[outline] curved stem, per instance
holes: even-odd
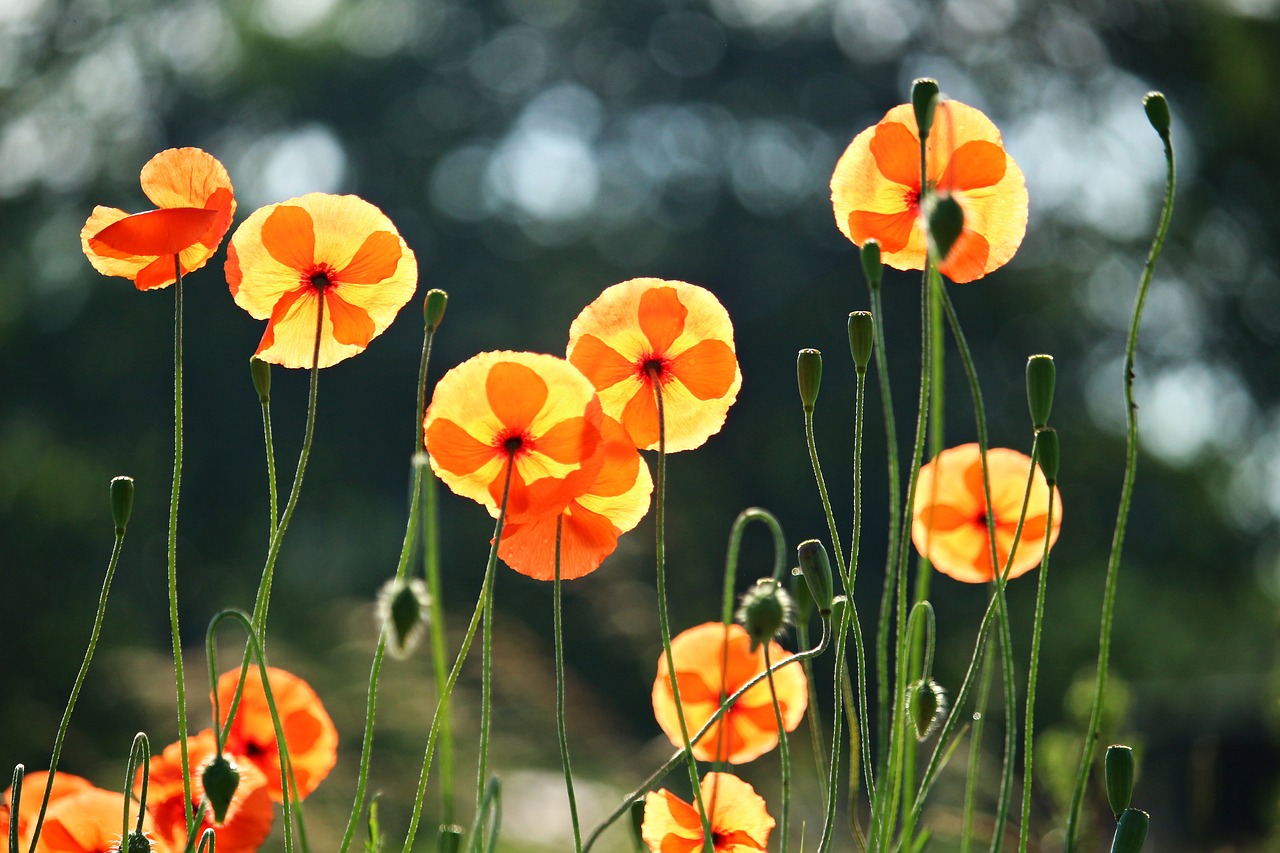
[[[767,678],[775,721],[779,735],[782,788],[782,803],[780,829],[780,853],[786,853],[788,846],[790,806],[791,767],[790,762],[788,735],[783,723],[770,660],[770,643],[766,641],[763,645]]]
[[[1024,728],[1025,736],[1024,749],[1023,794],[1020,822],[1019,853],[1026,853],[1029,834],[1031,792],[1033,773],[1034,733],[1034,707],[1036,693],[1049,561],[1049,540],[1046,536],[1039,572],[1028,676]],[[1050,483],[1049,499],[1045,529],[1051,532],[1054,519],[1054,484]]]

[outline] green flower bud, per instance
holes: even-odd
[[[1034,429],[1040,429],[1047,425],[1054,399],[1056,371],[1052,355],[1038,354],[1029,357],[1026,366],[1026,386],[1029,409]]]
[[[1169,135],[1171,123],[1170,110],[1165,96],[1157,91],[1150,91],[1143,97],[1143,106],[1149,121],[1152,126],[1163,139]]]
[[[130,519],[134,495],[134,479],[124,475],[113,478],[110,482],[110,494],[112,514],[115,531],[117,535],[123,535]]]
[[[430,289],[427,294],[424,303],[424,316],[426,331],[435,332],[440,325],[446,309],[448,297],[445,291],[438,289]]]
[[[860,250],[860,257],[864,275],[871,289],[875,290],[880,287],[883,277],[883,265],[881,259],[881,251],[879,243],[874,239],[868,239],[862,246]]]
[[[918,680],[907,688],[908,713],[914,725],[918,742],[923,742],[934,732],[945,718],[948,710],[948,700],[946,691],[931,678]]]
[[[964,226],[964,213],[958,202],[949,194],[941,194],[937,198],[928,215],[928,230],[939,262],[945,260],[954,244],[961,234]]]
[[[249,361],[252,381],[261,403],[266,403],[270,401],[271,371],[270,364],[255,357],[251,357]]]
[[[929,78],[920,78],[913,81],[912,87],[911,98],[919,133],[919,137],[922,143],[926,140],[929,135],[933,123],[936,106],[939,95],[939,87],[936,80]]]
[[[218,755],[206,765],[201,774],[201,782],[204,789],[205,798],[208,803],[215,822],[220,824],[225,820],[226,814],[239,783],[240,775],[235,765],[225,755]]]
[[[1060,452],[1057,431],[1051,428],[1045,428],[1038,431],[1036,435],[1037,455],[1039,465],[1049,486],[1057,485],[1059,472]]]
[[[758,579],[756,584],[741,597],[739,607],[735,614],[735,620],[745,628],[751,641],[750,649],[753,653],[759,646],[784,632],[786,627],[794,623],[795,607],[788,592],[772,577]]]
[[[826,550],[819,540],[812,539],[801,543],[797,548],[799,566],[809,588],[810,593],[821,615],[826,616],[832,612],[833,590],[833,583],[830,565]]]
[[[1138,853],[1142,848],[1149,826],[1149,814],[1136,808],[1127,808],[1120,817],[1111,847],[1111,853]]]
[[[1125,745],[1116,744],[1107,747],[1104,763],[1106,788],[1109,803],[1117,821],[1130,805],[1135,776],[1135,763],[1132,749]]]
[[[127,838],[126,847],[127,853],[151,853],[152,849],[152,841],[142,832],[135,830],[129,832]]]
[[[412,652],[421,641],[427,630],[430,597],[424,582],[417,578],[406,580],[394,578],[385,584],[379,592],[377,608],[379,621],[385,630],[389,649],[393,657],[402,659]]]
[[[807,626],[814,608],[814,600],[802,572],[797,566],[791,569],[792,581],[790,587],[791,597],[795,605],[796,617],[797,624]]]
[[[848,605],[848,600],[846,596],[841,595],[833,598],[830,613],[830,619],[833,625],[838,625],[844,616],[844,612]]]
[[[439,836],[437,848],[440,853],[457,853],[461,848],[464,832],[462,827],[454,825],[442,825],[439,830]]]
[[[874,326],[873,315],[866,311],[857,311],[849,314],[848,321],[848,334],[851,352],[856,368],[859,372],[865,372],[869,364],[874,347]]]
[[[797,378],[799,391],[804,411],[808,413],[813,411],[820,387],[822,375],[822,357],[819,350],[807,348],[799,351],[797,358]]]

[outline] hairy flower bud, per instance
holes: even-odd
[[[1135,763],[1132,749],[1127,745],[1113,744],[1106,749],[1104,764],[1106,788],[1109,804],[1117,821],[1130,805],[1135,777]]]
[[[952,247],[960,236],[964,227],[964,213],[959,203],[949,194],[941,194],[937,198],[928,216],[928,229],[939,263],[946,259]]]
[[[878,241],[873,238],[863,243],[860,250],[860,258],[864,274],[870,289],[875,290],[880,287],[883,277],[883,264],[881,260],[881,249]]]
[[[1051,487],[1057,485],[1060,461],[1060,449],[1057,431],[1051,428],[1045,428],[1038,431],[1036,435],[1036,442],[1038,463],[1045,477],[1047,484]]]
[[[946,691],[931,678],[919,680],[908,686],[907,691],[908,712],[914,726],[917,740],[923,742],[933,733],[945,718],[948,710],[948,700]]]
[[[261,403],[265,404],[270,401],[271,372],[270,364],[256,357],[251,357],[249,361],[252,381]]]
[[[848,334],[851,352],[856,368],[860,373],[865,371],[869,364],[874,347],[874,323],[872,313],[865,311],[857,311],[849,314],[848,321]]]
[[[804,411],[808,413],[813,411],[820,388],[823,366],[821,352],[815,349],[807,348],[799,351],[797,357],[797,375],[798,387]]]
[[[918,78],[912,83],[911,99],[919,133],[919,137],[922,143],[927,139],[931,131],[937,102],[939,97],[939,87],[937,81],[931,78]]]
[[[240,774],[235,765],[225,756],[220,754],[211,760],[204,768],[201,774],[201,781],[209,807],[216,823],[221,823],[225,820],[227,812],[240,780]]]
[[[1170,110],[1165,96],[1156,90],[1145,94],[1143,101],[1143,106],[1149,121],[1152,126],[1162,138],[1166,138],[1170,133],[1171,119]]]
[[[792,581],[790,585],[791,597],[795,605],[797,625],[807,626],[814,608],[814,600],[802,572],[799,567],[793,567],[791,571]]]
[[[112,479],[110,483],[110,493],[113,521],[116,534],[123,535],[130,519],[134,496],[134,481],[132,477],[122,475]]]
[[[785,627],[794,623],[795,607],[791,597],[778,581],[770,577],[757,580],[756,584],[741,597],[739,607],[735,614],[735,620],[745,628],[751,642],[749,647],[753,653],[762,643],[767,642],[784,631]]]
[[[394,578],[385,584],[379,592],[377,609],[379,620],[385,630],[389,648],[393,657],[404,659],[418,645],[425,633],[428,625],[428,612],[430,597],[424,582],[417,578],[406,580]]]
[[[1149,814],[1144,811],[1134,808],[1127,808],[1120,817],[1111,847],[1111,853],[1139,853],[1143,846],[1149,825]]]
[[[1046,426],[1052,409],[1056,380],[1056,373],[1053,356],[1045,354],[1037,354],[1029,357],[1026,366],[1026,385],[1028,404],[1034,428],[1040,429]]]
[[[424,316],[426,331],[435,332],[441,324],[447,305],[447,293],[440,289],[430,289],[427,294],[424,301]]]
[[[831,569],[826,550],[819,540],[813,539],[801,543],[797,548],[799,567],[809,587],[810,592],[821,615],[826,616],[832,612],[833,584]]]

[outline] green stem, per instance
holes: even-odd
[[[279,517],[278,512],[278,498],[277,479],[269,396],[264,395],[259,397],[262,414],[268,480],[270,523],[269,530],[272,539],[276,532]]]
[[[582,851],[581,830],[574,788],[567,736],[565,716],[564,654],[561,591],[561,553],[563,518],[562,514],[557,517],[553,598],[553,614],[556,672],[556,711],[558,740],[565,780],[574,838],[574,850],[578,853]]]
[[[837,689],[834,699],[835,707],[833,713],[831,759],[827,787],[828,792],[822,833],[817,848],[818,853],[827,853],[833,841],[835,821],[835,812],[838,788],[840,746],[841,742],[843,717],[841,711],[842,696]],[[851,611],[847,604],[840,609],[838,623],[835,627],[835,683],[840,684],[843,679],[847,630],[847,624]],[[877,829],[873,825],[872,833]]]
[[[970,737],[970,751],[966,779],[962,818],[961,853],[970,853],[976,797],[982,752],[982,734],[985,724],[993,666],[991,646],[986,646],[982,666]],[[959,703],[953,713],[959,714]]]
[[[767,678],[779,739],[782,788],[782,800],[780,830],[780,853],[786,853],[788,847],[789,827],[791,771],[788,734],[783,723],[770,660],[770,643],[766,641],[763,645]]]
[[[146,806],[149,784],[149,765],[150,753],[149,740],[145,733],[139,732],[134,737],[127,762],[124,786],[122,790],[127,791],[133,789],[136,770],[141,767],[141,781],[138,798],[139,808],[135,832],[142,833],[146,814]],[[129,815],[131,799],[125,796],[121,838],[126,840],[129,835]]]
[[[493,637],[492,633],[493,613],[494,584],[491,580],[489,587],[489,594],[485,597],[482,630],[482,653],[481,708],[479,741],[477,765],[477,786],[476,807],[478,813],[481,809],[487,784],[488,762],[492,716],[492,691]]]
[[[786,546],[785,537],[780,523],[772,513],[760,507],[749,507],[738,514],[731,527],[727,549],[722,597],[722,611],[721,622],[732,625],[735,599],[736,577],[742,539],[746,526],[752,521],[757,521],[765,525],[772,535],[774,547],[774,561],[772,575],[774,580],[781,581],[785,566]]]

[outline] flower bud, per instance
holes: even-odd
[[[826,550],[819,540],[813,539],[801,543],[797,548],[799,567],[809,588],[810,593],[821,615],[826,616],[832,613],[833,585],[831,569]]]
[[[430,289],[427,294],[424,301],[424,316],[426,331],[435,332],[438,328],[444,315],[447,304],[447,293],[440,289]]]
[[[125,847],[127,853],[151,853],[153,848],[151,840],[142,831],[134,830],[128,833],[127,839]]]
[[[941,194],[937,198],[928,216],[928,230],[939,262],[946,259],[952,247],[960,236],[964,227],[964,213],[958,202],[949,194]]]
[[[873,315],[866,311],[857,311],[849,314],[848,323],[848,334],[851,352],[856,368],[860,372],[865,372],[869,364],[874,347],[874,326]]]
[[[271,372],[270,364],[255,357],[251,357],[249,361],[252,381],[261,403],[268,403],[270,398]]]
[[[236,766],[223,755],[219,754],[206,765],[201,774],[201,781],[205,796],[216,823],[222,823],[225,819],[228,809],[239,783],[240,775]]]
[[[439,830],[439,836],[437,848],[440,853],[457,853],[461,848],[464,832],[462,827],[454,825],[442,825]]]
[[[860,258],[864,274],[870,288],[874,291],[880,287],[883,277],[883,265],[881,259],[881,250],[878,241],[874,239],[868,239],[860,248]]]
[[[844,612],[848,605],[848,600],[846,596],[842,595],[833,598],[830,614],[830,620],[833,625],[838,625],[844,617]]]
[[[756,584],[741,597],[739,607],[735,614],[735,620],[744,627],[751,641],[750,649],[753,653],[761,644],[769,641],[783,632],[785,627],[794,623],[795,607],[788,593],[777,580],[770,577],[757,580]]]
[[[1171,123],[1170,110],[1165,96],[1157,91],[1150,91],[1143,97],[1143,106],[1149,121],[1152,126],[1163,139],[1169,135]]]
[[[1048,485],[1052,487],[1057,484],[1059,471],[1060,451],[1057,431],[1051,428],[1045,428],[1038,431],[1036,435],[1036,442],[1038,463],[1044,475]]]
[[[923,742],[934,732],[946,716],[948,709],[947,692],[931,678],[918,680],[907,688],[908,712],[915,728],[917,740]]]
[[[1125,745],[1115,744],[1107,748],[1104,761],[1105,779],[1108,800],[1114,815],[1118,820],[1130,804],[1135,776],[1135,763],[1132,749]]]
[[[112,514],[115,531],[117,535],[123,535],[130,519],[134,495],[134,479],[124,475],[113,478],[110,482],[110,494]]]
[[[419,644],[427,629],[430,597],[424,582],[417,578],[406,580],[394,578],[384,584],[379,593],[377,608],[379,621],[384,628],[392,656],[402,660]]]
[[[807,348],[799,351],[797,358],[797,376],[798,386],[803,408],[806,413],[811,413],[814,408],[820,387],[822,375],[822,357],[819,350]]]
[[[911,99],[919,132],[919,137],[922,143],[926,140],[929,135],[933,123],[936,106],[939,95],[939,87],[936,80],[929,78],[917,78],[912,85]]]
[[[1111,847],[1111,853],[1138,853],[1142,848],[1149,825],[1149,814],[1136,808],[1127,808],[1120,817]]]
[[[814,600],[802,572],[797,566],[791,569],[792,581],[790,587],[792,600],[795,606],[797,624],[807,627],[814,608]]]
[[[1037,354],[1029,357],[1026,366],[1026,387],[1029,409],[1034,428],[1038,430],[1046,426],[1052,409],[1054,398],[1056,371],[1052,355]]]

